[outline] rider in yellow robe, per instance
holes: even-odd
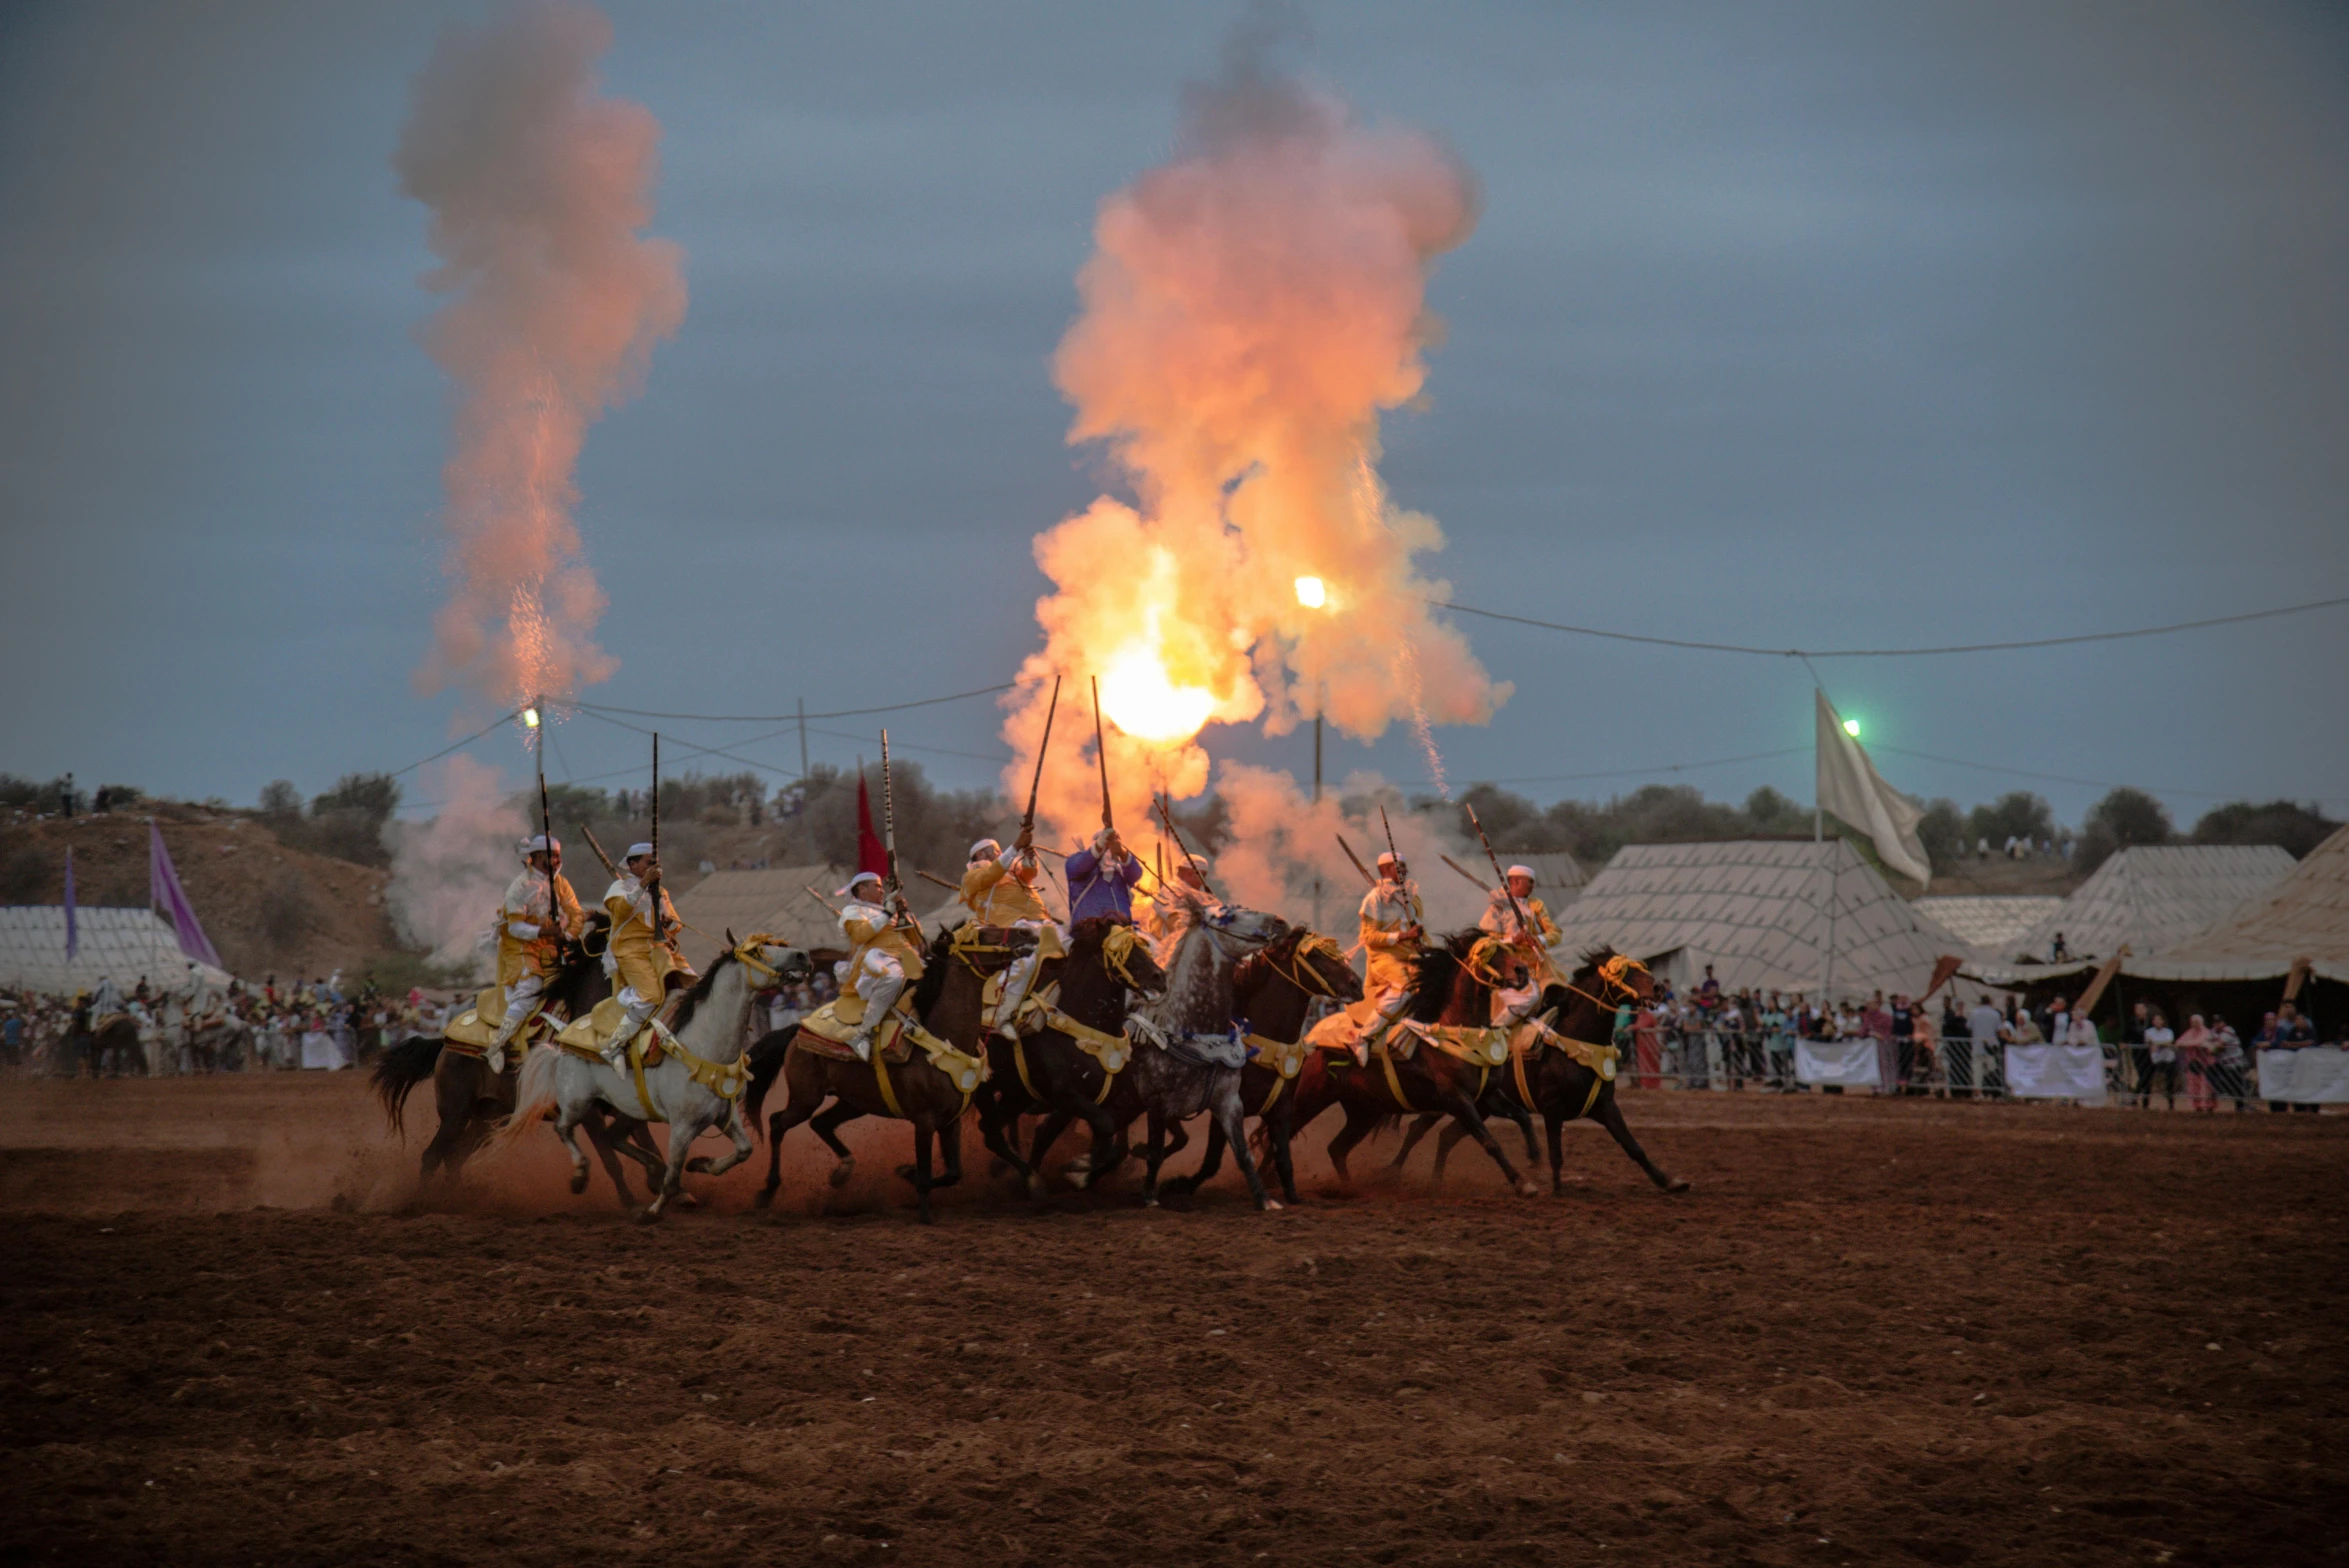
[[[1480,928],[1505,940],[1516,963],[1523,966],[1528,974],[1524,986],[1493,989],[1494,1022],[1516,1022],[1525,1017],[1546,986],[1563,979],[1550,955],[1563,938],[1542,901],[1533,892],[1535,877],[1531,868],[1522,864],[1509,867],[1506,873],[1507,891],[1494,890],[1479,920]]]
[[[671,974],[694,975],[676,943],[681,926],[665,888],[649,888],[646,883],[658,881],[658,866],[650,843],[635,843],[626,851],[624,874],[612,883],[603,900],[612,922],[604,964],[619,986],[615,995],[624,1015],[623,1025],[603,1049],[617,1063],[624,1060],[627,1044],[664,1003]]]
[[[1391,851],[1378,856],[1379,880],[1360,905],[1360,938],[1367,955],[1365,991],[1382,1013],[1397,1012],[1413,981],[1412,961],[1423,949],[1425,938],[1423,906],[1416,886],[1408,877],[1407,864]]]
[[[497,928],[497,980],[506,997],[505,1012],[490,1049],[499,1054],[539,1005],[539,999],[561,965],[564,945],[579,939],[585,920],[576,893],[561,872],[562,856],[560,842],[541,835],[523,842],[524,869],[513,878],[500,905]]]
[[[848,1044],[860,1059],[869,1061],[874,1035],[908,985],[920,979],[924,971],[921,926],[909,913],[895,912],[885,903],[882,878],[870,872],[859,872],[837,895],[849,899],[840,912],[841,929],[853,951],[835,970],[844,988],[852,988],[864,1002],[863,1014]]]

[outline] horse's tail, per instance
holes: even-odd
[[[432,1077],[445,1042],[440,1037],[412,1036],[382,1053],[373,1070],[371,1086],[383,1108],[392,1129],[404,1138],[403,1110],[405,1101],[416,1087]]]
[[[769,1033],[753,1043],[746,1054],[751,1071],[744,1102],[746,1124],[755,1128],[759,1120],[765,1097],[781,1072],[800,1026],[794,1023]]]
[[[548,1046],[528,1051],[517,1080],[515,1109],[493,1135],[493,1141],[500,1149],[518,1143],[557,1105],[556,1076],[563,1059],[562,1051]]]

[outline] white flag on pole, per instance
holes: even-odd
[[[1924,810],[1883,781],[1855,737],[1845,731],[1840,717],[1821,689],[1816,694],[1818,805],[1842,821],[1870,837],[1883,864],[1922,884],[1929,882],[1930,866],[1917,832]]]

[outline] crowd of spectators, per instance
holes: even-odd
[[[1934,1004],[1880,991],[1821,1007],[1805,993],[1722,988],[1707,965],[1703,981],[1683,993],[1664,983],[1651,1003],[1618,1011],[1617,1034],[1630,1084],[1642,1088],[1808,1090],[1796,1072],[1797,1043],[1872,1040],[1877,1048],[1877,1082],[1900,1094],[1964,1099],[2005,1097],[2005,1048],[2042,1045],[2092,1048],[2101,1053],[2109,1094],[2128,1104],[2174,1108],[2181,1090],[2193,1111],[2213,1114],[2223,1101],[2244,1112],[2256,1097],[2256,1052],[2318,1044],[2312,1024],[2290,1002],[2265,1015],[2257,1032],[2246,1041],[2224,1017],[2192,1013],[2182,1034],[2153,1004],[2137,1002],[2116,1037],[2057,995],[2036,1010],[2017,998],[1978,997],[1969,1007],[1951,990]]]
[[[75,1014],[90,1009],[90,997],[0,989],[0,1066],[35,1074],[66,1077],[288,1070],[317,1065],[353,1066],[409,1033],[439,1033],[448,1014],[444,1004],[414,988],[404,998],[381,990],[370,980],[348,988],[338,974],[281,985],[274,974],[258,986],[231,979],[225,989],[196,999],[192,1019],[186,998],[170,998],[142,976],[120,1001],[138,1039],[139,1061],[127,1061],[116,1051],[102,1057],[91,1028],[105,1025],[105,1017],[89,1017],[77,1031]]]

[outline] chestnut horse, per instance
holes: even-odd
[[[1287,1045],[1300,1040],[1313,1003],[1320,998],[1346,1004],[1363,998],[1363,983],[1333,939],[1297,926],[1267,946],[1243,959],[1234,969],[1235,1021],[1253,1036]],[[1318,1051],[1308,1051],[1294,1082],[1281,1077],[1276,1067],[1255,1055],[1241,1071],[1242,1102],[1259,1120],[1258,1142],[1269,1148],[1286,1202],[1298,1204],[1291,1148],[1298,1092],[1321,1071]],[[1221,1122],[1211,1120],[1202,1163],[1193,1174],[1169,1179],[1162,1190],[1171,1196],[1193,1192],[1217,1174],[1226,1144]]]
[[[1522,1044],[1523,1054],[1506,1070],[1493,1075],[1512,1105],[1542,1116],[1546,1128],[1553,1195],[1563,1192],[1561,1127],[1567,1121],[1586,1118],[1598,1122],[1659,1189],[1677,1194],[1689,1190],[1689,1181],[1668,1175],[1649,1158],[1628,1127],[1616,1100],[1616,1078],[1595,1069],[1553,1035],[1593,1055],[1611,1045],[1616,1007],[1623,1002],[1642,1003],[1654,995],[1653,981],[1646,966],[1603,947],[1587,953],[1567,983],[1547,986],[1536,1019],[1556,1017],[1543,1033]],[[1436,1177],[1440,1181],[1445,1159],[1462,1134],[1455,1127],[1446,1129],[1437,1146]]]
[[[1369,1065],[1359,1064],[1351,1054],[1317,1050],[1321,1070],[1311,1083],[1301,1077],[1294,1126],[1300,1129],[1334,1102],[1344,1110],[1345,1124],[1326,1151],[1341,1183],[1352,1184],[1345,1156],[1376,1129],[1404,1114],[1432,1112],[1450,1115],[1456,1128],[1477,1139],[1521,1196],[1536,1196],[1539,1188],[1519,1172],[1485,1124],[1477,1104],[1494,1069],[1477,1066],[1424,1042],[1407,1058],[1399,1056],[1386,1044],[1374,1050]],[[1498,946],[1486,933],[1471,928],[1430,944],[1412,961],[1415,979],[1402,1016],[1420,1024],[1489,1029],[1494,973],[1489,967]]]
[[[854,1158],[835,1133],[839,1125],[870,1114],[910,1121],[914,1132],[915,1162],[899,1171],[914,1185],[919,1222],[933,1224],[930,1191],[961,1182],[960,1120],[972,1096],[916,1044],[904,1062],[877,1064],[841,1059],[799,1046],[797,1024],[768,1034],[752,1046],[745,1118],[754,1124],[778,1072],[786,1082],[787,1104],[769,1119],[770,1167],[756,1204],[766,1209],[780,1186],[780,1146],[788,1131],[806,1121],[838,1159],[830,1183],[838,1188],[853,1176]],[[909,1003],[923,1028],[963,1053],[984,1057],[980,1035],[985,981],[1035,945],[1034,931],[983,927],[973,942],[956,945],[953,927],[932,939]],[[932,1175],[933,1139],[943,1153],[944,1173]],[[886,1092],[879,1076],[884,1067],[890,1079]]]

